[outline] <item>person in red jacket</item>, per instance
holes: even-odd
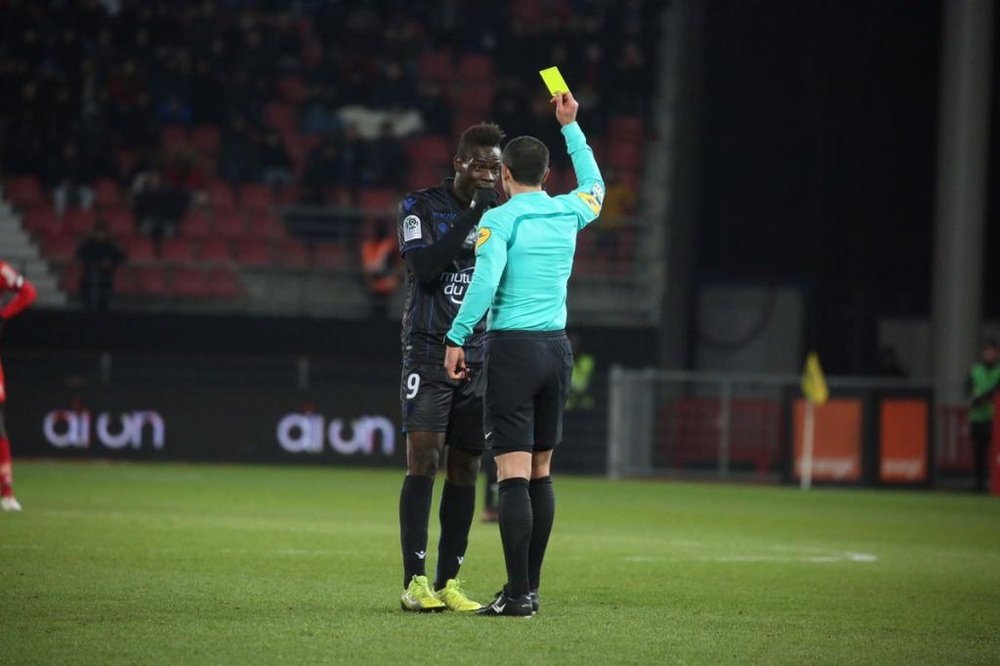
[[[0,339],[7,321],[20,313],[34,301],[37,293],[35,287],[7,263],[0,260],[0,305],[4,301],[7,294],[14,294],[5,304],[0,306]],[[6,393],[2,365],[0,365],[0,509],[7,511],[20,511],[21,507],[13,492],[12,458],[9,440],[4,426],[4,407],[6,400]]]

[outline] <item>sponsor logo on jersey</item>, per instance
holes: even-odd
[[[478,233],[478,237],[476,241],[476,247],[477,249],[481,246],[488,241],[491,236],[491,229],[483,227],[479,229]]]
[[[409,242],[423,238],[420,218],[415,215],[408,215],[403,221],[403,238],[404,242]]]
[[[599,215],[602,204],[591,194],[582,192],[578,192],[577,196],[582,199],[595,215]]]
[[[443,272],[439,280],[444,284],[443,289],[443,293],[448,296],[451,302],[457,305],[461,305],[469,285],[471,284],[474,272],[474,267],[470,267],[457,272]]]

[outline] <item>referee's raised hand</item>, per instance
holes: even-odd
[[[571,92],[566,92],[554,96],[550,101],[555,104],[555,116],[560,125],[565,126],[575,121],[579,107],[579,103],[574,98]]]

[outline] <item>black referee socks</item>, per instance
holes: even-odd
[[[426,476],[409,475],[405,477],[400,497],[399,511],[401,531],[401,541],[404,569],[404,577],[403,586],[405,590],[414,575],[425,575],[425,560],[427,552],[428,526],[434,479]]]
[[[469,533],[475,510],[475,486],[459,486],[445,480],[439,511],[441,530],[438,555],[437,574],[434,589],[442,589],[448,580],[456,578],[467,548]]]
[[[524,478],[511,478],[500,481],[498,506],[499,524],[507,571],[508,580],[506,591],[508,596],[515,598],[525,594],[529,591],[529,551],[532,538],[533,515],[528,480]]]
[[[537,591],[540,583],[540,575],[542,564],[553,524],[555,511],[555,502],[554,491],[551,477],[532,479],[529,485],[529,493],[533,517],[533,524],[530,542],[529,555],[529,586],[531,591]]]

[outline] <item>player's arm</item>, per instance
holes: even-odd
[[[459,310],[446,336],[452,345],[461,347],[491,306],[507,262],[508,237],[502,225],[487,214],[481,220],[476,246],[476,261],[474,274]]]
[[[35,287],[26,279],[7,264],[2,264],[0,268],[0,281],[5,285],[7,290],[14,292],[14,296],[0,311],[0,321],[4,321],[18,315],[35,301],[37,294]]]
[[[430,240],[429,226],[430,220],[424,207],[414,207],[410,213],[401,208],[399,227],[400,248],[407,265],[418,281],[423,284],[434,283],[455,258],[472,229],[478,224],[482,214],[497,203],[497,192],[489,189],[477,189],[469,208],[458,217],[448,231],[434,241]]]
[[[603,202],[605,190],[604,183],[592,149],[587,143],[585,135],[576,120],[579,105],[569,92],[554,96],[553,101],[556,107],[555,112],[557,120],[562,126],[562,133],[566,141],[568,153],[571,159],[577,181],[577,187],[570,194],[559,197],[569,206],[578,217],[581,229],[599,216]]]

